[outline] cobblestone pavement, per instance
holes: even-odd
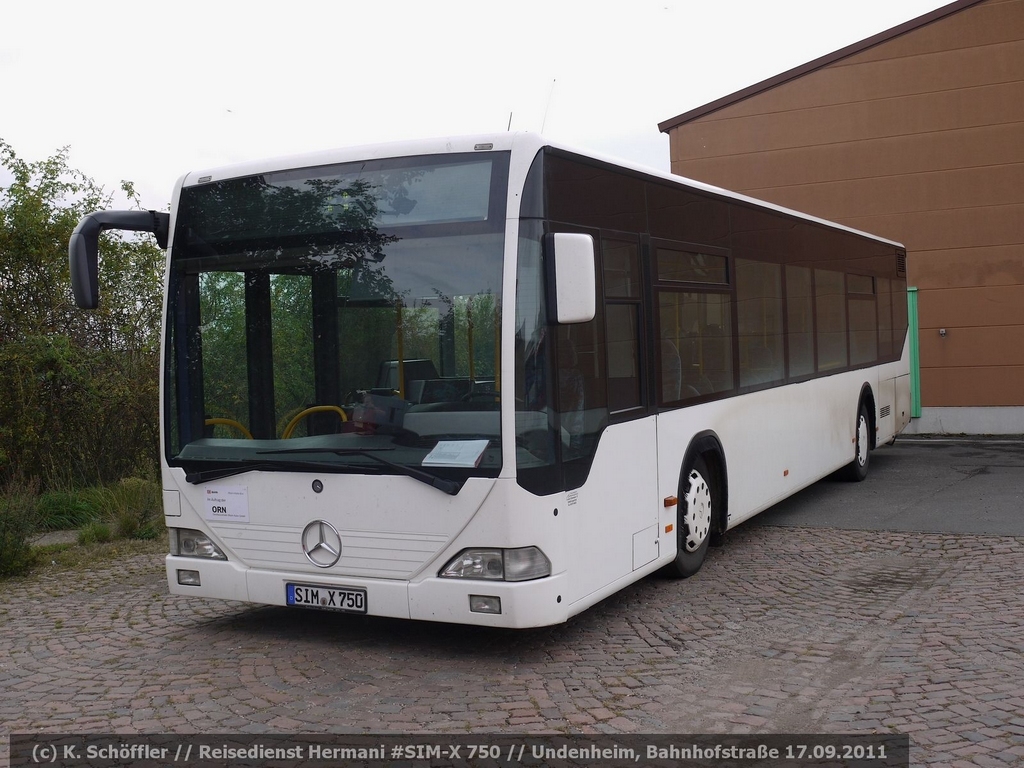
[[[734,530],[697,576],[682,583],[651,576],[560,627],[515,632],[396,621],[181,598],[167,595],[160,555],[135,556],[93,571],[7,582],[0,610],[0,719],[3,735],[21,732],[618,732],[671,733],[822,732],[844,733],[903,732],[912,735],[912,763],[952,765],[1024,764],[1024,538],[789,528],[752,524]],[[0,765],[8,762],[6,742],[0,749]]]

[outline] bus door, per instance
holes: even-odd
[[[580,507],[574,516],[580,545],[573,548],[580,597],[586,596],[654,561],[659,555],[658,523],[659,519],[656,422],[648,410],[648,384],[643,374],[651,369],[645,354],[639,238],[632,234],[602,231],[599,240],[598,312],[593,322],[559,328],[559,378],[567,379],[567,367],[579,372],[582,411],[576,418],[582,429],[582,439],[563,448],[563,460],[568,489],[578,484],[583,477],[573,475],[574,463],[588,468],[585,481],[566,500],[571,509],[575,499]],[[563,431],[566,424],[566,396],[561,397]],[[576,444],[580,458],[575,458]]]

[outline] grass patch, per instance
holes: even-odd
[[[89,568],[121,558],[138,555],[165,554],[167,550],[166,542],[158,540],[121,540],[80,545],[56,544],[33,548],[34,570],[46,575]]]
[[[108,542],[113,539],[113,534],[109,525],[99,520],[95,520],[88,523],[79,530],[77,540],[80,545],[85,545]]]
[[[128,554],[166,551],[161,489],[159,483],[139,478],[128,478],[108,487],[53,491],[38,495],[38,484],[18,483],[0,491],[0,578],[22,575],[39,568],[52,569],[76,568]],[[33,534],[43,531],[70,530],[78,527],[77,544],[53,544],[31,546]],[[136,546],[132,542],[145,542],[147,546]]]
[[[127,478],[110,487],[105,488],[102,497],[103,519],[108,521],[114,536],[120,538],[151,540],[157,538],[164,529],[161,488],[157,483],[139,478]]]
[[[66,530],[78,528],[98,518],[102,512],[102,488],[87,488],[79,491],[52,491],[41,494],[36,501],[39,529],[46,531]]]

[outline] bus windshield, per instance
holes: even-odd
[[[508,153],[479,153],[381,160],[263,174],[184,187],[181,194],[171,253],[165,374],[166,453],[171,466],[183,466],[194,481],[250,469],[293,470],[419,474],[460,482],[470,476],[496,476],[500,467],[499,401],[501,391],[499,325]]]

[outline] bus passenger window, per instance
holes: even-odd
[[[629,411],[643,405],[640,371],[641,323],[639,249],[635,239],[603,237],[601,247],[605,304],[607,372],[607,402],[610,413]]]
[[[783,342],[781,268],[778,264],[736,259],[736,271],[740,386],[750,386],[779,381],[783,378]]]
[[[613,412],[635,408],[641,404],[640,391],[638,338],[639,332],[638,307],[631,304],[608,304],[606,308],[607,320],[608,394],[608,408]]]
[[[670,338],[662,338],[660,348],[661,388],[659,400],[663,402],[673,402],[682,398],[682,359],[676,344]]]
[[[845,368],[848,364],[847,337],[846,296],[843,273],[829,270],[815,269],[814,274],[817,323],[818,372]]]
[[[878,318],[875,294],[875,278],[870,276],[849,274],[847,280],[850,347],[850,364],[857,365],[875,362],[878,357]]]
[[[814,347],[813,296],[811,271],[808,267],[786,266],[786,302],[788,326],[788,374],[790,378],[798,378],[813,374],[815,370]]]
[[[894,354],[893,337],[892,297],[890,280],[885,278],[877,278],[878,290],[878,316],[879,346],[879,358],[885,360]]]
[[[658,379],[660,386],[660,402],[664,404],[725,391],[733,388],[731,313],[729,294],[705,293],[687,293],[663,290],[657,293],[658,305],[660,362],[661,370]],[[676,352],[678,356],[678,382],[675,376]]]

